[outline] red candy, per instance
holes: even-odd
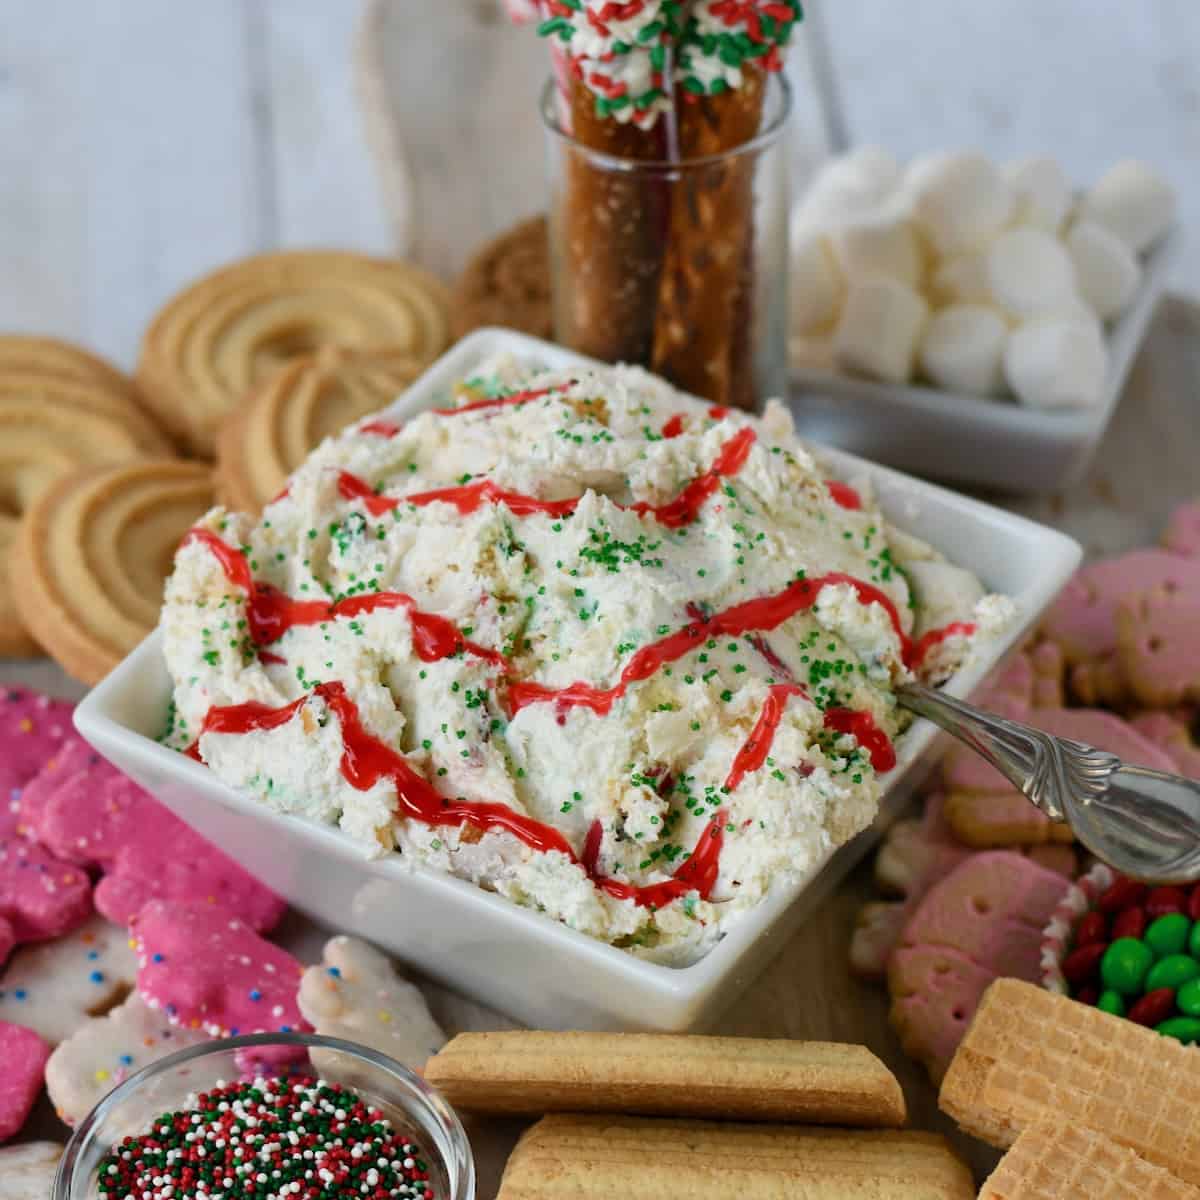
[[[1191,919],[1195,921],[1200,921],[1200,885],[1194,885],[1191,891],[1188,903],[1188,914]]]
[[[1119,877],[1099,898],[1096,906],[1101,912],[1111,914],[1142,903],[1148,891],[1146,885],[1124,877]]]
[[[1099,988],[1094,984],[1086,984],[1076,991],[1073,998],[1079,1002],[1087,1005],[1094,1006],[1097,1004],[1100,994]]]
[[[1112,931],[1113,939],[1127,938],[1141,939],[1147,924],[1147,914],[1144,908],[1138,907],[1130,907],[1119,913],[1114,920]]]
[[[1103,913],[1094,911],[1086,914],[1081,918],[1075,930],[1074,943],[1076,947],[1082,947],[1101,942],[1108,942],[1108,921]]]
[[[1075,949],[1062,963],[1062,974],[1074,988],[1091,981],[1095,976],[1108,945],[1103,942],[1095,942]]]
[[[1173,886],[1160,886],[1151,890],[1145,900],[1145,910],[1148,917],[1152,920],[1164,915],[1175,913],[1182,913],[1188,908],[1188,901],[1181,888]]]
[[[1154,1027],[1172,1015],[1175,1008],[1175,989],[1163,987],[1144,994],[1128,1009],[1127,1018],[1136,1023],[1149,1027]]]

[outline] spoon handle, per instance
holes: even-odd
[[[1054,821],[1063,821],[1068,796],[1084,803],[1104,796],[1113,773],[1122,765],[1117,756],[1071,740],[1054,737],[1024,724],[979,709],[959,699],[914,683],[899,687],[896,697],[902,706],[934,723],[971,748],[999,771],[1036,806]]]

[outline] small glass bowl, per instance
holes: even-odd
[[[475,1167],[470,1145],[459,1118],[440,1095],[407,1067],[367,1047],[336,1038],[301,1034],[263,1034],[210,1041],[155,1061],[108,1093],[76,1128],[59,1165],[51,1200],[94,1200],[100,1194],[96,1186],[96,1168],[111,1148],[125,1137],[142,1135],[160,1113],[187,1107],[189,1096],[244,1077],[248,1062],[290,1064],[289,1073],[296,1073],[296,1065],[325,1080],[341,1084],[384,1113],[393,1126],[410,1134],[428,1157],[435,1194],[440,1200],[475,1200]]]

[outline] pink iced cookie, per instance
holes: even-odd
[[[1200,700],[1200,591],[1182,592],[1159,588],[1124,598],[1117,611],[1118,661],[1131,692],[1141,704],[1153,707],[1170,707],[1183,701]]]
[[[76,866],[60,861],[39,845],[18,835],[0,840],[0,920],[7,922],[16,943],[45,940],[68,932],[83,922],[92,911],[91,884],[86,874]]]
[[[41,827],[46,809],[55,795],[69,782],[82,788],[94,786],[119,773],[79,736],[73,733],[64,739],[58,750],[46,760],[21,790],[19,801],[20,832],[41,841],[60,857],[68,861],[77,861],[76,856],[49,845],[41,835]]]
[[[38,771],[46,760],[54,755],[68,736],[74,737],[71,722],[72,704],[21,688],[0,686],[0,837],[5,837],[14,831],[18,818],[19,791]]]
[[[218,904],[261,932],[275,927],[286,908],[282,900],[122,773],[106,765],[106,771],[85,770],[61,778],[57,788],[38,798],[37,811],[29,814],[36,837],[56,853],[82,865],[98,867],[106,873],[96,888],[95,901],[98,910],[118,924],[126,924],[148,900],[157,898]]]
[[[1163,749],[1176,764],[1178,772],[1189,778],[1200,779],[1200,747],[1193,735],[1188,721],[1168,712],[1154,712],[1141,715],[1130,723],[1142,735]]]
[[[4,1065],[0,1073],[0,1142],[7,1141],[20,1131],[42,1088],[45,1064],[50,1052],[49,1046],[35,1033],[19,1025],[0,1021],[0,1064]]]
[[[1162,539],[1164,546],[1173,552],[1189,556],[1200,557],[1200,500],[1194,500],[1180,506],[1171,514]]]
[[[983,974],[1037,980],[1042,930],[1070,884],[1066,878],[1012,852],[990,852],[973,855],[927,893],[903,931],[902,942],[889,963],[888,981],[893,1000],[892,1021],[907,1043],[921,1048],[921,1056],[933,1077],[938,1080],[948,1064],[947,1050],[952,1053],[978,1002]],[[937,951],[947,970],[933,973],[946,979],[929,991],[929,968],[939,955],[905,953],[920,948]]]
[[[1069,664],[1092,662],[1111,657],[1117,649],[1116,610],[1125,596],[1159,588],[1187,592],[1200,591],[1200,561],[1159,549],[1142,549],[1111,558],[1100,560],[1081,569],[1068,584],[1043,621],[1042,631],[1061,647]]]
[[[139,912],[130,925],[139,964],[137,987],[145,1002],[162,1010],[171,1022],[186,1028],[201,1028],[215,1036],[309,1029],[297,1008],[296,997],[303,966],[291,955],[260,937],[250,926],[216,907],[153,899]]]

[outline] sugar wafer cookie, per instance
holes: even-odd
[[[437,279],[409,263],[338,251],[284,251],[252,257],[224,267],[188,286],[158,312],[144,336],[136,380],[148,405],[193,454],[212,458],[219,423],[260,383],[290,359],[330,346],[395,350],[426,365],[449,342],[449,303],[447,290]]]
[[[234,510],[257,513],[281,492],[288,477],[323,439],[389,404],[421,373],[425,364],[404,352],[375,351],[357,352],[331,347],[288,364],[255,389],[248,401],[226,418],[217,435],[217,490],[224,504]]]
[[[1046,1121],[1027,1127],[983,1186],[978,1200],[1115,1200],[1200,1200],[1200,1190],[1108,1138],[1081,1125]]]
[[[894,1076],[867,1048],[857,1045],[761,1039],[645,1034],[561,1033],[508,1031],[459,1034],[426,1064],[426,1078],[460,1108],[488,1113],[532,1115],[567,1111],[643,1113],[870,1126],[901,1126],[905,1119],[904,1097]]]
[[[1019,980],[999,979],[990,986],[942,1084],[939,1105],[969,1133],[1003,1149],[1013,1144],[1024,1128],[1049,1117],[1088,1126],[1198,1187],[1200,1180],[1200,1052],[1152,1030]]]
[[[560,1114],[546,1117],[524,1134],[507,1165],[497,1200],[544,1200],[567,1196],[580,1200],[605,1200],[616,1195],[626,1200],[662,1200],[703,1196],[708,1200],[779,1200],[783,1197],[823,1200],[971,1200],[976,1194],[971,1174],[937,1135],[906,1131],[857,1131],[608,1116]]]
[[[85,682],[94,684],[157,624],[163,584],[179,540],[212,503],[210,472],[202,465],[171,460],[151,459],[71,474],[49,489],[26,514],[9,566],[16,608],[25,624],[66,671]]]

